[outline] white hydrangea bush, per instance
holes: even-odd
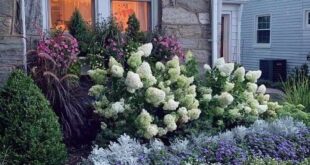
[[[278,103],[269,101],[270,97],[266,92],[266,87],[263,85],[257,86],[257,81],[261,76],[261,71],[250,71],[246,72],[244,67],[237,66],[233,63],[226,63],[224,58],[219,58],[212,69],[208,64],[204,66],[206,74],[205,80],[201,82],[199,90],[201,107],[204,117],[210,119],[214,125],[224,128],[230,128],[238,125],[249,124],[261,117],[266,118],[272,118],[277,116],[277,110],[281,108],[281,107]]]
[[[95,98],[94,106],[95,110],[103,119],[102,126],[103,132],[110,134],[125,133],[150,139],[154,137],[160,137],[176,130],[180,125],[185,124],[191,121],[199,118],[201,112],[197,98],[196,87],[193,83],[195,77],[189,77],[184,74],[185,68],[181,65],[178,57],[176,56],[171,60],[166,62],[148,63],[152,49],[152,44],[148,43],[140,47],[122,62],[118,62],[114,57],[110,57],[107,67],[88,71],[89,75],[95,83],[89,91],[89,95]]]

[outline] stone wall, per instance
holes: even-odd
[[[21,27],[20,12],[20,4],[21,4],[19,0],[0,0],[0,85],[4,83],[11,71],[18,67],[23,65],[23,44],[21,31],[22,31]]]
[[[27,50],[34,49],[36,46],[39,38],[39,34],[42,29],[43,20],[42,13],[42,9],[41,11],[42,5],[41,0],[25,0],[25,15],[26,21],[25,19],[26,24],[27,46]]]
[[[185,50],[191,50],[197,58],[202,67],[202,65],[210,62],[211,54],[211,19],[210,0],[162,0],[162,8],[161,15],[162,13],[161,25],[168,33],[177,37]]]

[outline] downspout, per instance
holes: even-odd
[[[213,67],[218,57],[218,1],[216,0],[212,0],[211,5],[213,6],[211,7],[212,13],[212,44],[212,65]]]
[[[25,0],[21,0],[22,4],[21,7],[22,23],[22,31],[23,35],[22,33],[23,47],[23,63],[25,71],[27,72],[27,49],[26,34],[26,30],[25,15]]]
[[[237,61],[240,65],[241,61],[241,45],[242,47],[241,42],[241,32],[242,30],[241,25],[242,17],[243,9],[244,5],[242,4],[240,4],[239,18],[238,27],[238,32],[239,32],[238,36],[239,40],[238,43],[239,47],[238,45],[239,50],[238,51]]]

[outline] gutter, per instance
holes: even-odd
[[[213,67],[218,57],[218,1],[216,0],[212,0],[211,2],[212,18],[212,49],[212,53],[211,60],[212,62],[211,64]]]
[[[22,33],[23,47],[23,65],[26,72],[27,72],[27,49],[26,34],[26,27],[25,18],[26,20],[25,15],[25,0],[21,0],[22,4],[21,7],[22,23],[22,31],[23,35]]]

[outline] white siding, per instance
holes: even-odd
[[[288,63],[288,69],[290,70],[296,66],[299,66],[306,62],[307,55],[310,51],[310,29],[304,29],[304,12],[305,8],[310,8],[310,0],[251,0],[244,6],[244,10],[242,18],[241,62],[247,70],[259,68],[259,60],[265,58],[277,58],[286,59]],[[256,35],[255,27],[256,15],[269,14],[271,15],[271,48],[255,48],[255,33]]]
[[[239,27],[240,20],[239,16],[240,4],[225,4],[224,2],[222,10],[223,13],[230,13],[231,17],[231,22],[230,32],[229,41],[230,39],[229,47],[229,51],[228,49],[229,54],[227,58],[229,59],[226,59],[230,62],[240,62],[240,58],[239,60],[240,54],[240,48],[239,41],[240,39],[239,34],[240,34],[239,30],[238,26]]]
[[[301,53],[307,55],[305,56],[310,55],[310,28],[305,28],[305,23],[304,21],[303,24],[304,22],[303,26],[304,25],[302,40],[303,38],[302,44],[303,42],[302,46]],[[305,19],[304,17],[305,17],[305,13],[306,10],[310,10],[310,0],[303,0],[303,5],[302,3],[304,15],[303,20],[305,21],[304,19]],[[309,61],[306,63],[310,64],[310,61]]]

